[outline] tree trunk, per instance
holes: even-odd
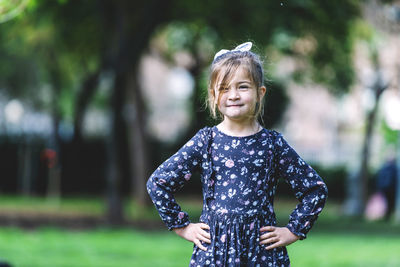
[[[126,40],[125,26],[126,22],[124,15],[124,1],[110,1],[104,0],[100,2],[104,27],[108,31],[107,42],[103,50],[105,54],[104,57],[107,61],[107,65],[111,68],[109,71],[115,74],[114,83],[111,93],[110,104],[110,123],[111,129],[106,141],[107,150],[107,174],[106,197],[107,205],[106,216],[107,222],[113,225],[118,225],[124,221],[123,201],[121,195],[122,170],[121,157],[121,147],[120,142],[123,129],[122,124],[122,108],[124,104],[125,87],[126,85],[124,71],[121,67],[122,61],[127,60],[122,56]]]
[[[137,68],[141,56],[154,30],[163,20],[170,1],[161,1],[157,0],[142,2],[139,3],[125,0],[119,1],[102,1],[103,5],[109,10],[113,10],[113,15],[105,15],[104,18],[111,18],[105,21],[107,29],[113,29],[111,34],[112,38],[107,49],[111,56],[107,55],[111,67],[111,71],[115,73],[115,85],[113,89],[113,94],[111,108],[111,133],[108,148],[109,171],[108,182],[108,196],[109,200],[108,211],[108,217],[110,221],[119,221],[123,218],[119,187],[121,183],[122,175],[122,167],[121,160],[118,156],[122,155],[122,149],[121,144],[125,142],[126,135],[122,133],[124,124],[122,113],[125,105],[123,99],[128,89],[128,78],[131,73],[136,73]],[[144,182],[147,174],[146,163],[146,145],[144,131],[144,121],[145,105],[135,81],[131,89],[134,99],[132,104],[137,112],[139,120],[135,120],[134,128],[131,128],[131,141],[130,150],[135,150],[128,155],[131,159],[135,154],[135,161],[132,172],[135,195],[137,195],[139,203],[145,203]],[[139,162],[143,163],[139,167]]]
[[[137,71],[133,71],[131,76],[128,94],[128,100],[127,109],[125,110],[126,114],[129,142],[131,163],[132,187],[133,198],[136,204],[143,206],[150,204],[150,200],[146,191],[146,183],[149,173],[148,152],[148,141],[146,137],[146,125],[145,120],[146,114],[146,110],[143,98],[139,84],[137,81]]]
[[[125,111],[125,119],[127,120],[129,152],[132,180],[131,178],[133,198],[138,205],[142,206],[150,203],[145,184],[149,174],[149,166],[147,153],[148,147],[148,141],[146,137],[146,118],[147,110],[137,78],[139,62],[142,54],[146,48],[155,28],[165,20],[170,1],[168,0],[154,0],[143,2],[140,7],[128,1],[127,4],[136,15],[135,23],[131,23],[127,28],[125,43],[121,43],[119,52],[120,54],[119,69],[129,72],[129,82],[125,91],[128,93],[129,102]],[[132,16],[131,12],[125,13],[126,18],[125,22],[129,21]]]
[[[379,100],[381,95],[388,86],[388,85],[383,82],[379,66],[376,59],[375,61],[375,67],[377,78],[373,86],[374,96],[374,105],[372,109],[367,113],[366,120],[366,128],[364,138],[363,146],[361,154],[361,162],[359,170],[355,177],[353,179],[355,180],[349,185],[353,187],[351,193],[355,195],[349,196],[348,201],[348,205],[346,213],[353,216],[362,216],[364,212],[367,200],[368,194],[368,173],[369,163],[371,148],[371,141],[374,127],[379,104]]]
[[[82,140],[82,125],[85,112],[93,96],[96,91],[98,85],[101,69],[99,68],[96,72],[89,74],[84,81],[81,89],[77,96],[75,108],[74,121],[74,139],[73,143],[79,146]]]
[[[61,175],[60,144],[61,142],[59,132],[59,128],[60,118],[58,108],[56,104],[53,108],[53,115],[52,113],[53,125],[52,136],[48,145],[49,147],[55,154],[50,157],[50,155],[46,158],[47,162],[48,173],[47,198],[53,202],[58,203],[60,202],[61,192]],[[54,97],[56,99],[58,99],[58,90],[57,88]],[[53,103],[57,103],[56,101]]]
[[[31,145],[28,141],[24,141],[24,137],[22,139],[18,146],[18,159],[19,157],[18,163],[19,161],[18,171],[19,189],[21,194],[25,196],[29,196],[31,192],[32,180],[31,182],[32,172],[32,150]]]
[[[50,51],[50,55],[53,65],[50,71],[53,90],[53,94],[52,119],[52,134],[49,140],[48,148],[55,153],[50,157],[45,157],[48,162],[48,175],[47,194],[47,198],[52,201],[59,203],[61,195],[61,171],[62,169],[60,157],[61,157],[60,148],[61,141],[59,132],[60,118],[60,108],[58,104],[59,102],[62,83],[59,64],[58,59],[54,51]]]
[[[108,165],[107,167],[108,171],[107,178],[107,220],[109,223],[114,225],[122,223],[124,219],[123,208],[123,204],[120,191],[121,190],[122,172],[122,159],[121,142],[123,138],[122,113],[122,109],[124,102],[125,76],[120,73],[115,77],[114,86],[112,91],[111,102],[110,121],[111,129],[107,144],[107,161]]]
[[[359,203],[357,206],[358,210],[356,211],[356,215],[362,215],[365,208],[365,204],[367,200],[368,192],[368,180],[369,176],[368,172],[371,147],[371,142],[373,130],[376,118],[376,115],[378,108],[379,97],[376,93],[375,98],[375,103],[373,108],[368,114],[366,119],[367,123],[364,139],[362,152],[361,153],[361,164],[359,174],[359,179],[358,177],[359,182],[358,184],[360,192],[358,196],[359,197],[358,201]]]

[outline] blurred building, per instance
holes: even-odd
[[[141,64],[141,79],[140,81],[144,96],[149,109],[148,127],[153,136],[159,140],[166,142],[173,142],[185,129],[189,125],[191,118],[191,114],[187,112],[191,104],[190,99],[192,95],[194,86],[194,81],[189,72],[184,68],[179,66],[171,65],[164,61],[161,57],[154,53],[143,56]]]
[[[366,113],[374,106],[374,94],[371,89],[377,74],[372,65],[366,44],[360,43],[356,45],[354,60],[356,75],[356,83],[348,94],[336,97],[329,93],[327,89],[314,84],[290,84],[288,90],[291,99],[291,103],[281,127],[286,137],[304,158],[311,161],[328,165],[342,164],[352,169],[357,167],[359,163],[366,122]],[[384,157],[386,146],[382,130],[383,120],[393,130],[400,129],[400,40],[399,36],[392,35],[384,37],[381,42],[378,56],[383,78],[390,85],[380,98],[378,114],[374,129],[371,148],[371,166],[378,169]],[[290,64],[291,60],[284,60],[279,64]],[[290,66],[282,66],[279,68],[294,69]]]

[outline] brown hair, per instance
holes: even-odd
[[[251,80],[256,86],[257,94],[257,98],[259,98],[259,88],[264,85],[264,76],[262,63],[258,55],[249,51],[230,51],[216,58],[211,65],[210,77],[208,86],[207,103],[209,109],[212,117],[215,119],[219,118],[223,118],[217,107],[219,101],[220,95],[216,96],[215,91],[218,82],[225,84],[235,74],[239,67],[244,67],[248,72]],[[263,99],[260,99],[256,106],[254,117],[258,118],[262,121],[263,112],[264,108]]]

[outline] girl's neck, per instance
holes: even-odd
[[[217,128],[223,132],[229,135],[236,136],[246,136],[254,134],[261,130],[261,125],[255,120],[242,121],[238,122],[230,120],[224,119],[221,123],[217,125]]]

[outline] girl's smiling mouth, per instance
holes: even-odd
[[[236,104],[232,105],[227,105],[227,107],[240,107],[244,105],[242,104]]]

